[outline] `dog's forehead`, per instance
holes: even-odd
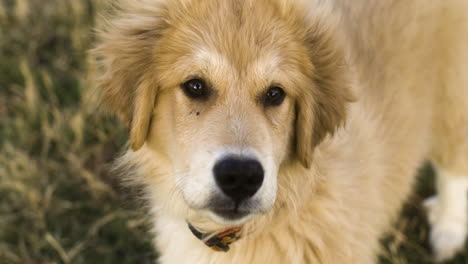
[[[194,48],[192,58],[194,64],[199,64],[200,68],[205,70],[211,74],[209,75],[222,75],[227,78],[228,73],[237,75],[234,77],[239,80],[251,79],[256,76],[263,78],[267,78],[275,75],[278,70],[280,65],[283,60],[281,55],[277,50],[272,50],[251,57],[251,60],[245,61],[241,68],[232,57],[232,53],[225,53],[216,49],[205,46],[202,46]]]
[[[173,22],[173,27],[179,31],[178,37],[186,39],[181,43],[186,43],[191,46],[204,45],[210,50],[216,49],[216,51],[227,56],[231,63],[243,68],[259,57],[264,56],[272,51],[277,51],[291,47],[295,37],[287,19],[278,11],[274,1],[256,0],[258,1],[236,0],[213,1],[207,0],[187,7],[182,17]]]
[[[158,52],[159,69],[170,69],[164,79],[174,79],[175,70],[180,73],[180,79],[200,74],[204,77],[213,78],[227,83],[219,85],[224,87],[237,81],[248,81],[258,87],[262,87],[276,81],[274,77],[281,73],[285,76],[285,69],[289,71],[299,71],[301,66],[308,64],[304,45],[301,34],[297,29],[300,28],[279,11],[277,1],[265,0],[227,0],[223,1],[205,0],[193,5],[188,4],[180,10],[175,11],[177,15],[170,16],[169,28],[165,33]]]

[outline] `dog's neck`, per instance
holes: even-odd
[[[203,232],[197,229],[188,222],[188,227],[194,236],[201,240],[204,244],[210,248],[215,251],[222,251],[226,252],[230,249],[229,245],[240,239],[242,234],[242,226],[233,227],[225,229],[220,232],[203,233]]]

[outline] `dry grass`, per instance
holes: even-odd
[[[86,51],[92,43],[91,31],[97,10],[101,9],[107,0],[0,0],[0,263],[151,263],[156,256],[149,241],[148,228],[143,213],[131,209],[116,188],[111,177],[106,172],[105,166],[123,145],[126,136],[125,129],[115,120],[96,112],[93,101],[87,95],[86,66],[87,56]],[[381,263],[431,263],[427,242],[427,227],[420,205],[420,196],[428,196],[431,191],[430,169],[425,169],[425,185],[405,209],[404,216],[395,227],[394,234],[384,241],[385,249],[382,254]],[[468,253],[450,264],[468,264]]]

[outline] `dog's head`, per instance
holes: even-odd
[[[336,42],[332,19],[319,2],[314,6],[297,1],[255,0],[135,0],[127,1],[117,17],[106,23],[99,35],[101,40],[95,51],[102,69],[99,85],[104,105],[121,116],[129,125],[132,151],[151,151],[163,160],[147,161],[156,164],[168,164],[171,169],[171,188],[181,194],[180,199],[190,212],[200,213],[217,223],[228,225],[239,224],[256,215],[268,212],[275,202],[280,168],[286,163],[298,161],[306,168],[311,165],[314,148],[322,141],[327,134],[332,134],[345,119],[347,103],[352,97],[348,88],[349,83],[344,57]]]

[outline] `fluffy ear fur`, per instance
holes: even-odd
[[[134,3],[133,7],[120,6],[125,12],[117,12],[125,15],[111,19],[103,23],[97,31],[98,43],[92,53],[96,59],[98,66],[97,91],[102,104],[110,111],[116,114],[129,126],[131,148],[137,151],[145,142],[148,132],[157,89],[157,85],[154,80],[155,75],[153,57],[153,53],[162,25],[161,19],[157,15],[157,8],[154,3],[139,6]]]
[[[350,73],[343,52],[338,45],[338,41],[333,34],[337,31],[319,22],[312,25],[306,35],[305,43],[309,53],[310,60],[314,67],[313,71],[310,75],[310,79],[311,85],[304,94],[298,101],[296,107],[296,148],[298,157],[301,163],[306,167],[310,167],[314,148],[329,134],[333,134],[338,127],[343,124],[346,119],[346,112],[347,104],[355,100],[351,90],[351,82]]]

